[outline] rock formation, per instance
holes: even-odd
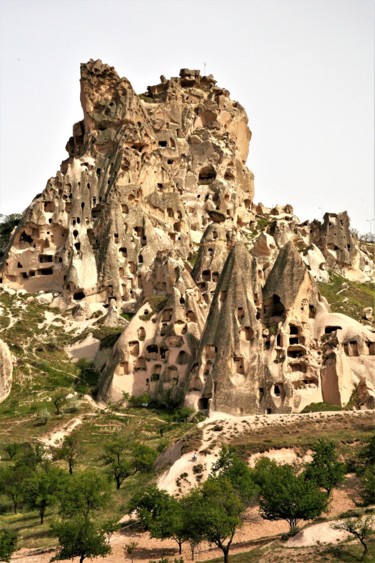
[[[1,282],[14,289],[50,292],[52,304],[79,318],[90,316],[99,303],[109,309],[103,326],[122,327],[122,333],[100,375],[100,398],[112,401],[146,393],[162,402],[185,403],[201,411],[219,410],[240,414],[254,413],[295,412],[312,402],[326,401],[346,405],[355,387],[362,406],[374,406],[374,332],[352,319],[330,314],[328,304],[320,295],[315,281],[328,282],[331,269],[352,280],[369,281],[374,271],[368,251],[361,248],[350,230],[347,213],[326,213],[323,223],[316,221],[301,223],[290,205],[268,208],[254,202],[254,176],[246,166],[251,136],[245,111],[211,76],[201,76],[198,70],[181,69],[179,78],[165,79],[138,96],[127,79],[119,77],[114,68],[92,60],[81,66],[81,100],[84,119],[75,125],[66,147],[69,155],[41,194],[36,196],[12,234],[1,264]]]
[[[0,340],[0,403],[7,398],[11,391],[12,383],[12,378],[13,368],[12,357],[8,347],[4,341]]]

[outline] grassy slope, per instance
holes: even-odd
[[[249,551],[238,554],[234,554],[230,556],[230,563],[299,563],[303,562],[308,563],[312,561],[321,562],[344,562],[353,563],[363,561],[362,556],[363,550],[358,541],[351,541],[328,547],[321,546],[317,546],[302,548],[287,548],[284,544],[277,539],[271,545],[268,540],[265,546],[257,547],[260,542],[254,542],[255,547]],[[368,544],[369,548],[369,553],[367,559],[368,563],[375,561],[375,540],[371,540]],[[205,561],[205,563],[222,563],[223,558],[219,558]],[[200,563],[198,559],[197,563]]]
[[[326,298],[330,305],[333,312],[343,313],[360,321],[362,317],[362,309],[365,307],[375,307],[375,283],[366,283],[352,282],[334,272],[330,272],[330,283],[318,283],[320,293]]]
[[[159,449],[173,443],[195,426],[190,423],[178,423],[170,422],[167,414],[155,412],[147,409],[130,409],[126,418],[112,412],[87,413],[82,425],[78,427],[75,433],[81,442],[81,454],[78,461],[77,469],[94,468],[106,472],[101,459],[104,443],[109,440],[115,433],[132,442],[136,441],[147,444],[155,449]],[[6,498],[0,496],[0,522],[18,530],[21,536],[20,547],[52,547],[56,545],[56,541],[49,531],[49,523],[56,513],[54,508],[47,510],[45,525],[41,526],[37,514],[33,512],[22,511],[15,515],[11,513],[11,504]],[[109,517],[119,519],[126,513],[128,500],[136,491],[154,482],[157,476],[154,472],[147,474],[138,474],[125,481],[119,491],[115,491],[115,483],[111,479],[112,499],[107,511],[103,515]],[[12,432],[10,441],[22,443],[32,440],[36,434],[32,416],[25,416],[21,421],[16,432]],[[61,417],[54,416],[48,422],[39,433],[43,434],[71,419],[72,415],[64,413]],[[4,455],[0,465],[9,463]],[[163,439],[159,434],[163,427]]]
[[[92,412],[90,405],[84,399],[82,393],[91,390],[80,379],[80,369],[69,359],[63,347],[77,340],[77,334],[73,331],[69,333],[58,321],[49,326],[47,331],[40,325],[46,320],[45,312],[52,310],[35,302],[27,304],[25,296],[14,296],[1,292],[0,305],[3,310],[0,328],[0,338],[4,340],[17,360],[14,370],[13,386],[10,396],[0,404],[0,445],[16,442],[22,444],[34,442],[39,438],[56,430],[77,416],[83,417],[83,423],[76,431],[82,445],[82,454],[79,460],[79,468],[94,467],[104,471],[100,458],[103,451],[103,444],[116,432],[128,440],[143,442],[156,449],[168,446],[195,426],[191,424],[170,422],[170,415],[145,409],[130,409],[126,411],[127,416],[121,416],[109,410]],[[50,535],[48,523],[55,513],[54,509],[48,510],[45,524],[40,526],[37,514],[25,511],[12,515],[10,502],[0,495],[0,522],[18,530],[21,535],[20,547],[47,547],[55,545],[55,539]],[[130,478],[119,492],[115,492],[114,481],[112,486],[114,494],[108,516],[119,518],[125,513],[130,494],[156,479],[154,474],[140,474]],[[62,415],[57,415],[51,399],[60,390],[66,395],[76,393],[62,408]],[[104,340],[113,339],[118,330],[101,328],[99,324],[95,329],[95,336]],[[2,455],[1,464],[8,464],[7,455]],[[49,415],[45,424],[42,415],[47,411]],[[159,433],[163,427],[163,438]]]

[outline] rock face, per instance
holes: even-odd
[[[213,410],[228,410],[239,413],[258,410],[259,404],[257,399],[259,383],[262,378],[261,361],[261,350],[262,326],[259,312],[261,288],[257,277],[256,262],[242,243],[237,243],[228,256],[218,282],[194,364],[191,369],[186,399],[192,406],[201,408],[206,410],[212,402]]]
[[[7,398],[11,391],[12,383],[12,379],[13,367],[11,354],[7,345],[0,339],[0,403]]]
[[[350,231],[350,221],[347,212],[337,214],[333,213],[325,213],[323,221],[323,225],[315,221],[311,224],[311,240],[317,244],[321,249],[326,261],[328,267],[337,267],[348,279],[359,280],[364,279],[367,273],[370,277],[373,273],[373,257],[369,256],[365,253],[359,250],[355,234]]]
[[[119,77],[114,68],[92,60],[81,66],[81,99],[84,119],[75,125],[66,147],[69,156],[25,212],[6,249],[1,267],[1,282],[14,289],[50,292],[52,304],[84,320],[100,302],[109,309],[103,325],[123,329],[100,376],[100,399],[118,401],[125,396],[147,393],[161,402],[172,404],[185,403],[201,411],[220,410],[238,414],[299,411],[307,404],[324,400],[342,405],[347,403],[356,385],[361,405],[374,406],[374,333],[347,317],[333,319],[326,302],[319,294],[315,281],[328,282],[330,268],[353,280],[367,281],[373,273],[371,261],[350,230],[347,213],[325,214],[324,221],[300,222],[290,205],[269,207],[254,203],[254,174],[245,166],[251,137],[246,112],[211,76],[201,76],[198,70],[181,69],[179,78],[165,79],[138,96],[127,79]],[[119,314],[126,313],[128,323]]]
[[[3,266],[2,279],[9,286],[36,292],[46,287],[61,292],[65,302],[84,299],[105,302],[112,298],[127,303],[138,303],[145,274],[150,267],[157,251],[176,248],[184,261],[193,252],[192,237],[195,231],[197,240],[211,220],[236,224],[249,221],[252,215],[249,211],[253,197],[253,176],[244,164],[247,157],[250,137],[246,113],[240,105],[230,100],[228,91],[216,86],[212,77],[200,77],[198,71],[182,70],[179,78],[173,78],[149,89],[148,95],[137,96],[128,80],[119,77],[113,68],[96,61],[81,66],[81,97],[84,119],[73,127],[73,136],[67,143],[69,158],[63,162],[59,173],[49,181],[43,193],[34,200],[17,229]]]

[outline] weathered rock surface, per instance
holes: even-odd
[[[114,68],[92,59],[81,67],[81,100],[84,119],[75,125],[66,147],[69,156],[25,212],[4,253],[0,278],[7,288],[42,294],[36,300],[64,310],[78,321],[92,315],[92,306],[109,308],[103,324],[124,329],[104,367],[101,360],[100,399],[121,401],[124,396],[147,393],[164,403],[184,402],[203,411],[220,410],[238,414],[300,411],[310,403],[324,400],[341,406],[347,403],[356,386],[360,406],[374,406],[374,333],[349,317],[332,315],[315,282],[329,282],[329,270],[334,270],[351,280],[372,280],[373,266],[368,248],[361,248],[349,227],[348,213],[325,213],[323,224],[318,221],[300,223],[290,204],[270,208],[254,203],[254,176],[246,166],[251,136],[245,111],[211,76],[201,76],[198,70],[181,69],[179,78],[165,79],[138,96],[127,79],[119,77]],[[371,321],[371,312],[365,311],[365,321]]]
[[[7,398],[11,391],[12,383],[13,366],[11,353],[6,343],[0,340],[0,403]]]

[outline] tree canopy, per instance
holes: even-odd
[[[315,444],[312,462],[307,465],[305,472],[305,479],[313,481],[320,487],[326,490],[327,494],[329,495],[334,487],[343,480],[345,472],[345,468],[344,464],[339,462],[337,456],[335,443],[324,439],[321,439]]]
[[[79,441],[77,436],[73,434],[66,436],[63,442],[60,446],[54,448],[53,454],[54,460],[62,460],[66,462],[68,466],[69,473],[72,475],[73,469],[76,465],[80,454],[80,446]]]
[[[260,489],[259,499],[261,515],[266,519],[273,520],[286,520],[289,524],[291,530],[297,527],[298,523],[302,520],[308,520],[319,516],[326,508],[328,499],[327,494],[321,491],[315,481],[311,480],[306,480],[304,474],[297,475],[291,466],[287,465],[278,465],[273,461],[263,457],[256,465],[256,476]]]
[[[179,544],[181,554],[181,546],[184,541],[189,541],[194,556],[194,549],[202,540],[206,540],[218,546],[223,552],[225,561],[228,561],[228,556],[235,532],[242,524],[245,510],[256,494],[256,487],[252,479],[252,474],[246,463],[239,458],[232,448],[223,448],[218,461],[213,468],[211,475],[203,485],[193,490],[181,499],[172,498],[167,492],[158,490],[155,486],[148,489],[141,494],[134,496],[129,506],[130,510],[136,510],[138,516],[143,525],[149,530],[151,537],[160,538],[173,538]]]
[[[178,544],[181,555],[181,547],[185,537],[184,520],[184,513],[181,501],[168,494],[166,491],[160,490],[155,486],[151,486],[141,493],[134,495],[130,502],[129,507],[129,511],[136,511],[138,517],[141,523],[149,532],[151,537],[160,539],[173,538]]]
[[[12,554],[17,550],[17,545],[18,537],[16,532],[12,530],[6,529],[2,529],[0,532],[0,561],[10,562]]]
[[[110,488],[108,480],[105,475],[93,470],[85,470],[87,471],[74,473],[70,478],[65,481],[60,493],[60,513],[67,518],[72,518],[79,515],[87,519],[94,513],[104,508],[108,505],[110,496]]]
[[[43,524],[45,513],[47,508],[56,504],[58,500],[59,492],[63,486],[65,474],[61,469],[53,467],[49,462],[43,462],[24,482],[24,496],[26,504],[33,510],[38,510],[40,517],[40,523]]]
[[[104,446],[104,451],[103,460],[108,469],[109,474],[113,476],[116,482],[116,490],[120,489],[122,483],[131,476],[139,472],[148,472],[152,468],[157,456],[157,452],[151,448],[143,444],[135,443],[130,443],[117,436],[109,443]]]
[[[80,563],[86,558],[99,557],[105,557],[112,551],[108,540],[116,527],[113,522],[109,522],[101,524],[89,519],[84,518],[81,514],[71,519],[53,523],[52,528],[59,541],[59,549],[57,553],[50,561],[79,558]]]

